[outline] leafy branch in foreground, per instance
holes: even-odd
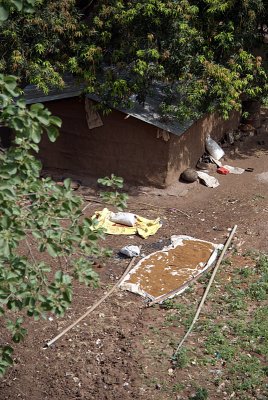
[[[106,176],[106,177],[98,179],[98,183],[104,186],[111,188],[113,190],[109,191],[102,192],[101,191],[100,196],[105,203],[111,204],[115,205],[118,209],[122,210],[126,208],[127,208],[127,204],[128,196],[126,193],[122,193],[117,190],[118,189],[122,189],[123,187],[123,178],[115,176],[114,174],[111,174],[111,177]]]
[[[11,13],[17,11],[27,13],[32,13],[34,10],[34,6],[41,2],[39,1],[41,0],[2,0],[0,6],[0,23],[7,20],[10,14]]]
[[[26,335],[26,329],[22,326],[24,314],[36,318],[45,317],[48,311],[61,316],[70,304],[72,299],[72,283],[74,279],[87,285],[97,285],[98,277],[92,268],[94,257],[105,255],[106,251],[98,246],[98,240],[104,236],[102,230],[95,227],[95,222],[88,218],[81,219],[81,211],[82,199],[73,194],[70,180],[66,179],[63,186],[59,186],[49,178],[40,179],[41,164],[34,155],[38,150],[38,145],[44,130],[51,141],[55,141],[58,135],[58,129],[61,125],[60,119],[54,116],[41,104],[35,104],[28,108],[20,95],[15,77],[0,75],[0,121],[1,125],[11,128],[15,134],[13,145],[7,150],[0,154],[0,314],[12,336],[13,342],[19,342]],[[1,335],[0,352],[0,376],[12,362],[11,354],[12,350],[8,345],[8,335]],[[48,260],[49,255],[58,269],[55,273]]]

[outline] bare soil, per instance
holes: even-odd
[[[215,387],[208,368],[173,369],[170,360],[174,350],[174,343],[178,343],[184,334],[184,325],[166,326],[164,322],[169,311],[158,306],[148,308],[140,297],[127,292],[117,291],[93,313],[48,349],[43,349],[44,344],[81,315],[119,279],[130,260],[118,256],[119,249],[128,244],[142,245],[142,254],[147,255],[169,243],[170,236],[174,234],[184,234],[218,243],[224,243],[231,227],[237,223],[238,229],[232,245],[236,253],[236,263],[244,264],[243,254],[250,249],[267,252],[268,222],[268,135],[267,118],[258,134],[226,148],[226,164],[244,168],[253,168],[253,172],[246,172],[241,175],[230,174],[225,176],[213,173],[220,183],[219,188],[211,189],[197,183],[189,184],[177,183],[166,190],[143,188],[130,188],[129,210],[149,218],[161,217],[164,226],[146,241],[136,236],[107,236],[105,244],[115,250],[112,258],[101,261],[95,270],[100,274],[101,284],[97,290],[76,285],[74,302],[64,318],[60,319],[54,317],[44,321],[29,321],[29,333],[25,341],[15,348],[15,363],[0,383],[0,400],[22,399],[27,400],[71,400],[75,399],[96,400],[132,399],[163,400],[187,399],[196,392],[194,384],[208,388],[209,399],[248,399],[259,398],[251,394],[246,397],[236,396]],[[203,283],[197,282],[188,307],[197,306],[204,289]],[[86,211],[87,216],[102,208],[101,204],[91,202]],[[94,195],[93,190],[82,186],[80,193]],[[232,271],[230,266],[227,279],[232,279]],[[193,338],[198,345],[198,334]],[[187,293],[183,297],[187,305]],[[180,392],[181,383],[185,389]]]

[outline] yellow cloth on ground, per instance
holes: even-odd
[[[158,230],[161,227],[160,218],[154,220],[150,220],[140,216],[136,215],[136,224],[132,227],[127,226],[110,221],[110,217],[113,213],[106,208],[101,211],[96,211],[92,217],[94,219],[98,221],[97,228],[104,228],[107,234],[120,235],[130,235],[138,233],[141,237],[145,239],[152,235],[154,235]]]

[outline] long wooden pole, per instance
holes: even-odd
[[[183,338],[179,344],[173,356],[174,357],[175,357],[181,348],[183,344],[191,332],[200,314],[202,308],[206,299],[211,286],[214,280],[216,274],[218,270],[224,256],[227,250],[236,231],[237,227],[237,225],[235,225],[230,233],[230,234],[227,240],[218,260],[212,274],[207,287],[202,298],[191,325]]]
[[[125,271],[121,277],[111,289],[100,299],[91,307],[81,316],[75,321],[61,332],[55,337],[51,340],[45,344],[44,348],[48,348],[50,346],[69,331],[80,322],[93,311],[102,303],[114,292],[116,288],[118,288],[121,283],[131,269],[137,257],[133,257]]]

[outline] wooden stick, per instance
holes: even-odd
[[[172,210],[170,211],[175,210],[188,217],[189,218],[191,218],[191,216],[185,212],[179,209],[175,208],[171,207],[173,208],[169,208],[169,210]]]
[[[82,215],[84,213],[87,208],[91,206],[91,203],[89,203],[85,206],[84,206],[82,210],[81,209]]]
[[[121,277],[113,287],[100,299],[91,307],[81,316],[74,322],[55,337],[51,340],[47,342],[44,348],[47,348],[57,341],[60,338],[64,335],[81,321],[93,311],[102,303],[114,292],[116,288],[118,288],[121,283],[125,277],[131,269],[137,257],[133,257],[125,271]]]
[[[235,225],[232,230],[227,240],[218,260],[212,274],[207,287],[202,298],[191,325],[183,338],[179,344],[173,356],[174,357],[175,357],[181,348],[183,344],[191,332],[200,314],[202,308],[207,296],[214,279],[217,272],[224,256],[226,251],[228,248],[237,228],[237,225]]]
[[[84,197],[82,198],[86,201],[88,201],[100,204],[107,204],[103,201],[92,198],[88,197]]]
[[[134,204],[129,204],[129,207],[135,206],[135,204],[139,204],[145,206],[146,206],[147,210],[149,208],[161,209],[166,210],[175,210],[188,217],[188,218],[192,217],[190,215],[183,211],[177,208],[171,207],[166,207],[156,206],[152,204],[140,202],[138,202]]]
[[[129,206],[131,208],[138,204],[141,205],[146,206],[146,209],[150,208],[167,210],[171,210],[173,209],[186,216],[189,218],[191,217],[190,215],[183,211],[177,208],[171,207],[163,207],[154,205],[149,203],[137,202],[133,204],[130,203]],[[85,202],[86,201],[89,201],[100,204],[107,204],[106,202],[94,199],[95,198],[88,197],[84,197]],[[87,208],[88,206],[84,207]],[[85,209],[81,210],[84,211],[84,210]]]

